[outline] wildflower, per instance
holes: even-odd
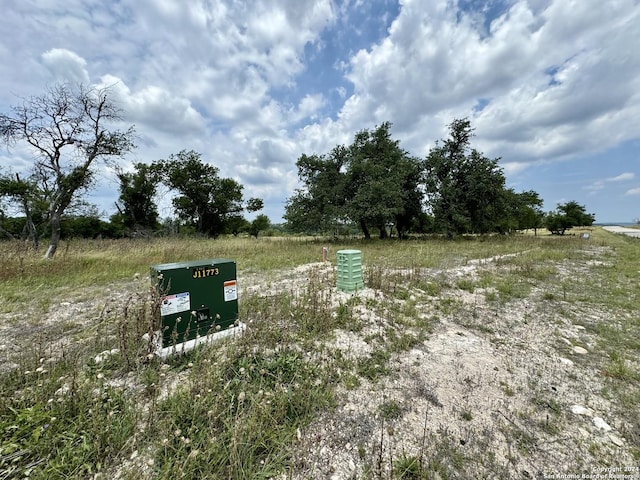
[[[164,438],[161,442],[161,443],[163,446],[167,446],[169,442],[168,438]]]
[[[100,373],[97,374],[97,379],[101,380],[102,379],[104,378],[104,374]]]
[[[176,429],[174,432],[174,435],[177,437],[181,435],[181,431],[180,429]]]

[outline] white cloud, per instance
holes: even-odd
[[[617,176],[608,178],[607,181],[611,182],[615,182],[632,180],[635,178],[635,174],[631,172],[627,172],[621,174]]]
[[[625,195],[640,195],[640,187],[635,187],[637,188],[633,188],[626,191]]]
[[[70,50],[58,48],[53,48],[42,54],[42,62],[57,81],[66,82],[73,84],[81,83],[85,85],[89,83],[89,75],[86,67],[87,63],[86,60]]]
[[[513,175],[523,171],[527,169],[531,165],[523,162],[507,162],[501,164],[501,168],[502,167],[506,175]]]
[[[484,109],[472,115],[478,136],[490,156],[500,156],[511,162],[529,162],[574,156],[581,153],[605,149],[623,140],[637,137],[635,126],[640,115],[640,97],[637,93],[640,80],[640,51],[631,46],[640,43],[639,30],[635,27],[640,21],[640,11],[631,0],[611,4],[588,0],[572,6],[563,0],[554,0],[539,4],[536,9],[527,1],[514,1],[508,10],[492,22],[488,33],[473,14],[460,14],[449,1],[406,0],[397,19],[393,23],[388,37],[368,50],[360,50],[352,59],[347,77],[354,83],[355,92],[344,104],[339,117],[346,128],[353,130],[387,120],[392,121],[398,130],[410,137],[423,119],[440,114],[445,109],[455,116],[468,116],[479,98],[491,99]],[[434,132],[423,132],[423,136],[434,138]],[[631,80],[620,85],[621,76]]]
[[[619,175],[612,177],[605,178],[597,181],[590,185],[584,188],[592,194],[605,188],[607,184],[627,181],[635,179],[635,174],[631,172],[626,172]]]
[[[194,149],[221,168],[222,175],[235,177],[249,189],[258,190],[280,202],[295,183],[295,161],[301,153],[325,153],[337,144],[350,143],[355,132],[391,120],[393,134],[411,154],[424,156],[436,140],[448,136],[447,125],[455,118],[470,116],[477,133],[473,144],[490,157],[499,157],[506,174],[533,178],[538,172],[529,166],[544,164],[551,172],[556,162],[595,153],[637,138],[640,119],[640,6],[636,0],[604,2],[597,0],[511,0],[504,2],[459,2],[447,0],[400,0],[399,15],[386,30],[384,1],[376,2],[379,13],[363,0],[256,0],[249,3],[225,0],[195,0],[183,6],[174,0],[123,0],[116,2],[69,0],[65,3],[24,0],[10,4],[0,19],[4,42],[0,46],[0,64],[12,66],[0,79],[0,105],[15,104],[15,97],[41,93],[44,86],[58,79],[111,84],[140,139],[134,160],[153,160],[184,149]],[[604,170],[581,177],[599,179],[586,189],[594,191],[637,178],[626,165],[616,165],[619,176]],[[336,83],[311,87],[300,80],[313,69],[331,71]],[[503,12],[487,24],[487,5],[506,5]],[[374,43],[362,41],[371,29],[379,32]],[[311,65],[338,47],[325,65]],[[375,13],[370,25],[361,24]]]
[[[132,92],[126,84],[119,78],[109,75],[104,75],[97,87],[102,88],[109,88],[123,110],[127,121],[161,131],[177,134],[188,134],[203,133],[205,120],[192,106],[189,100],[175,95],[165,89],[152,85],[147,86],[139,91]]]

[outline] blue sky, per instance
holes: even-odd
[[[245,198],[258,196],[265,200],[265,213],[275,222],[281,222],[285,201],[299,185],[295,163],[300,154],[325,153],[337,144],[350,143],[356,131],[390,121],[394,135],[411,154],[424,157],[437,140],[447,136],[447,126],[454,118],[469,117],[476,130],[474,146],[490,157],[499,157],[510,187],[540,192],[548,211],[562,201],[577,200],[601,222],[630,222],[640,216],[640,32],[640,3],[636,0],[401,0],[257,0],[244,2],[213,0],[181,2],[176,0],[25,0],[7,2],[0,17],[0,66],[0,112],[6,113],[24,97],[40,94],[57,82],[81,82],[99,87],[109,86],[124,115],[124,123],[136,125],[139,147],[121,163],[125,170],[137,161],[150,162],[185,149],[201,152],[204,160],[217,166],[222,176],[236,178],[244,187]],[[90,199],[108,216],[114,212],[118,186],[110,169],[103,167]],[[23,171],[30,163],[30,151],[18,146],[0,149],[2,171]],[[165,201],[160,203],[163,217],[171,213]]]

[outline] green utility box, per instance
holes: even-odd
[[[160,307],[162,347],[166,348],[233,327],[238,319],[238,300],[235,261],[226,259],[210,259],[197,261],[151,265],[151,277],[162,298]]]
[[[364,287],[362,268],[362,252],[359,250],[339,250],[337,253],[337,288],[342,291],[349,292],[360,289]]]

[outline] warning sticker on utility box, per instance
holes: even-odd
[[[183,293],[173,294],[164,296],[160,308],[161,312],[161,316],[164,316],[190,310],[190,295],[188,291]]]
[[[237,292],[237,284],[236,280],[224,281],[224,300],[225,302],[237,300],[238,297]]]

